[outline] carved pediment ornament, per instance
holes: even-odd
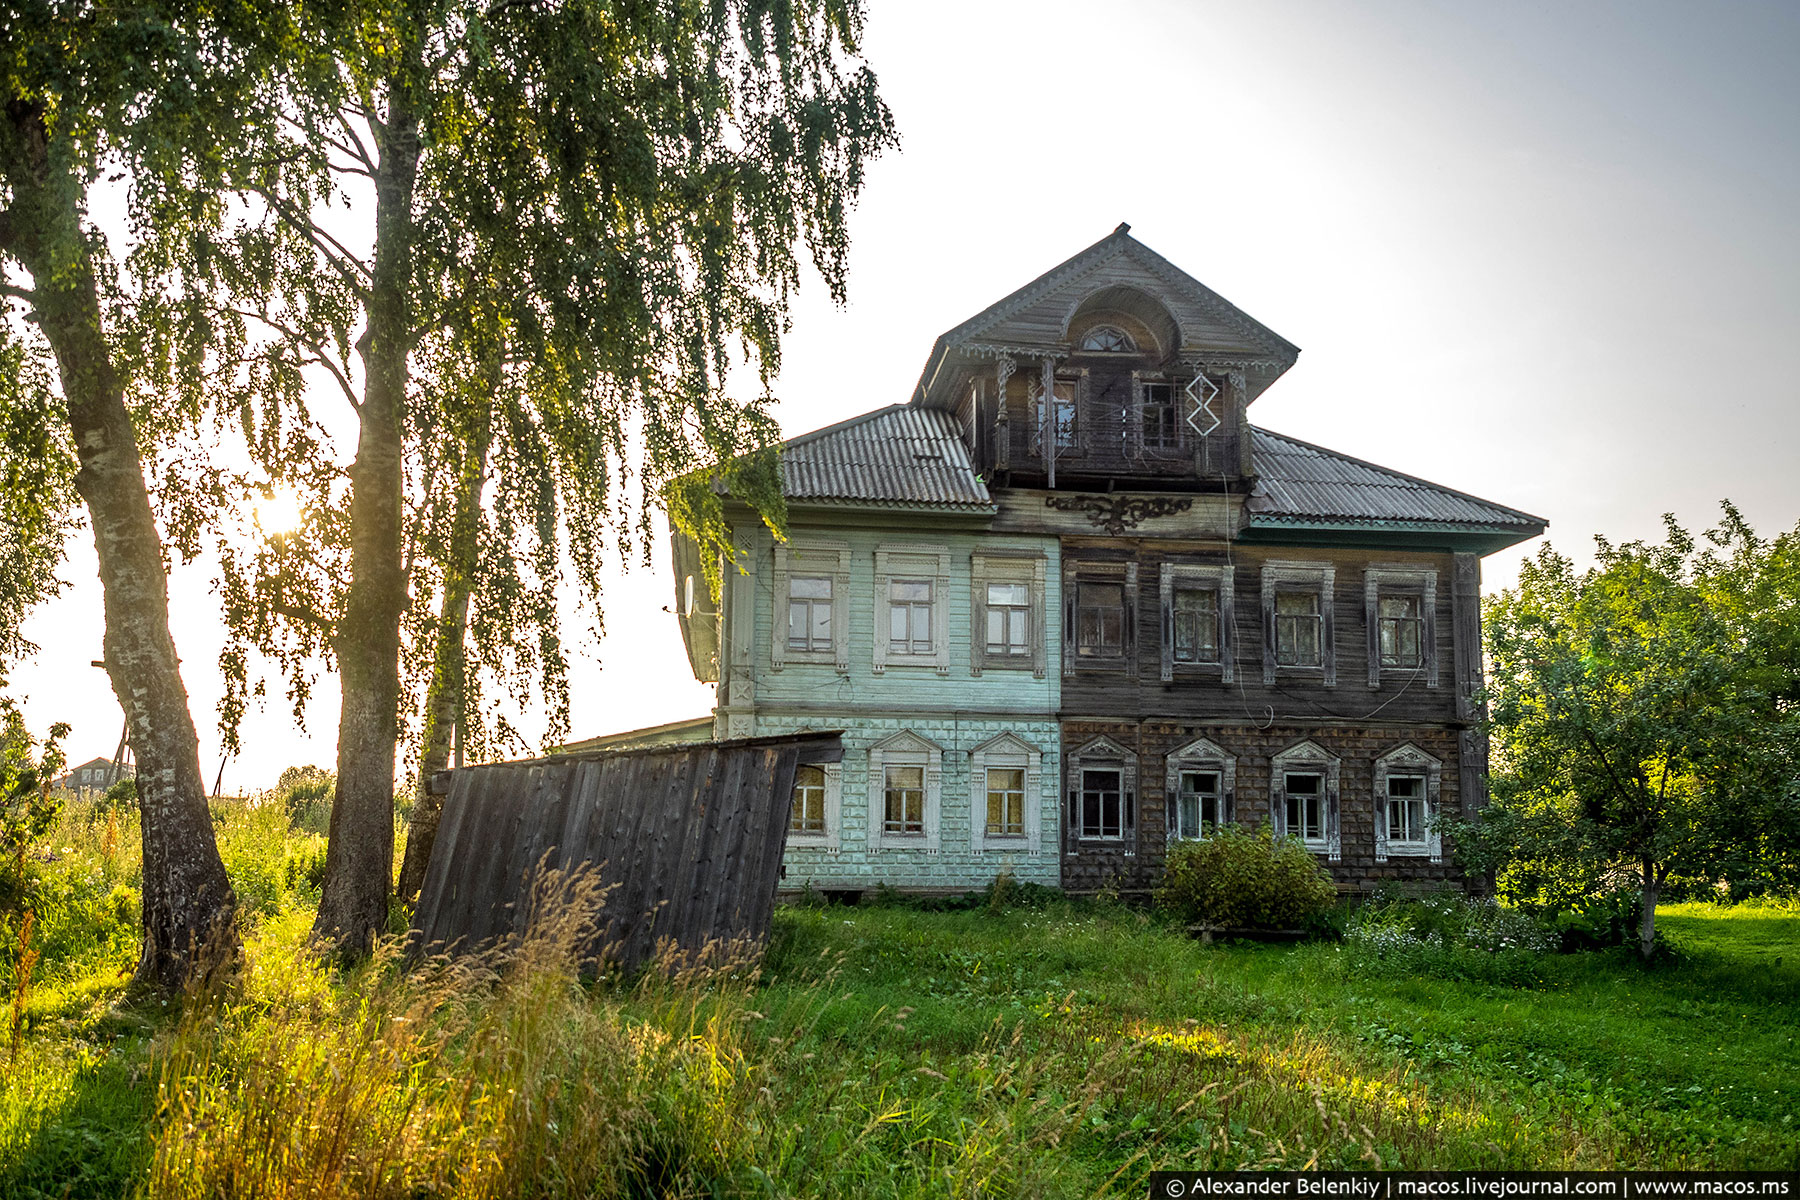
[[[1187,511],[1192,508],[1193,498],[1181,496],[1067,495],[1050,495],[1045,498],[1046,505],[1059,511],[1084,513],[1091,523],[1117,537],[1147,519],[1168,516]]]

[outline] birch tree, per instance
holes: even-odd
[[[602,550],[621,539],[619,482],[629,475],[641,500],[639,542],[666,481],[770,436],[758,402],[734,403],[725,390],[734,361],[749,360],[766,385],[777,366],[788,298],[799,281],[802,242],[834,295],[843,295],[848,212],[867,157],[893,141],[891,121],[858,54],[860,5],[720,0],[662,5],[399,3],[359,7],[360,21],[324,24],[294,92],[270,98],[243,191],[261,218],[235,235],[227,258],[204,265],[223,283],[263,289],[247,317],[272,334],[286,370],[307,363],[331,377],[356,416],[357,454],[340,479],[327,469],[310,475],[318,514],[305,537],[233,561],[227,588],[234,629],[293,668],[315,651],[328,655],[341,679],[338,784],[317,933],[356,953],[386,924],[393,848],[393,788],[403,682],[401,668],[422,491],[445,485],[411,409],[425,403],[469,404],[465,389],[417,379],[422,346],[483,329],[473,306],[493,306],[499,361],[463,360],[499,381],[488,432],[465,444],[455,478],[482,479],[480,444],[544,450],[514,474],[537,485],[530,528],[485,542],[503,555],[559,544],[581,579],[596,580]],[[468,539],[450,538],[439,628],[454,631]],[[346,203],[370,214],[370,237],[360,250],[336,215]],[[721,527],[703,498],[674,508],[715,537]],[[472,261],[485,283],[452,287]],[[478,430],[463,411],[442,428]],[[518,648],[525,625],[500,638]]]

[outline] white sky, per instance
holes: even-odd
[[[934,337],[1129,220],[1136,236],[1302,348],[1300,363],[1254,405],[1257,423],[1548,517],[1557,546],[1585,559],[1592,535],[1656,537],[1665,510],[1700,528],[1730,496],[1763,531],[1793,527],[1800,512],[1794,414],[1800,347],[1800,9],[1787,3],[1534,3],[1283,0],[1098,4],[872,0],[866,51],[898,120],[905,147],[875,164],[853,223],[850,305],[835,310],[815,280],[795,309],[777,415],[790,435],[907,398]],[[608,582],[605,642],[581,646],[572,677],[575,737],[703,715],[713,690],[692,681],[669,604],[665,546],[653,574],[639,570]],[[102,617],[91,542],[82,536],[62,572],[75,585],[26,630],[44,649],[11,673],[34,729],[70,720],[72,760],[112,754],[122,720],[98,659]],[[226,790],[266,787],[287,764],[334,761],[337,687],[322,679],[303,734],[278,698],[245,720],[245,755],[225,768]],[[218,611],[202,564],[172,578],[174,626],[209,778],[218,767]],[[1530,544],[1487,560],[1487,587],[1506,586]]]

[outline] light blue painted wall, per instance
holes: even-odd
[[[1060,557],[1057,539],[961,532],[853,530],[796,526],[789,535],[796,544],[816,538],[846,543],[850,546],[849,674],[841,674],[830,664],[789,663],[777,672],[771,663],[770,640],[777,607],[773,540],[766,530],[758,530],[754,579],[756,599],[753,670],[759,711],[796,705],[828,705],[844,711],[882,711],[896,708],[1042,714],[1053,718],[1060,703],[1061,639]],[[970,671],[971,553],[979,547],[1001,546],[1042,551],[1045,557],[1045,673],[1040,680],[1029,670],[985,668],[979,678]],[[883,623],[887,612],[874,595],[877,546],[946,546],[950,553],[950,585],[946,599],[949,645],[949,674],[940,676],[932,666],[891,665],[879,676],[873,670],[874,634],[878,611]],[[785,595],[778,599],[785,622]]]
[[[1019,880],[1051,887],[1060,886],[1059,736],[1056,720],[892,713],[878,716],[861,715],[822,720],[814,716],[758,714],[758,734],[775,735],[842,727],[844,748],[837,852],[790,845],[784,858],[783,889],[870,889],[881,883],[898,888],[956,891],[985,887],[1003,869]],[[872,852],[869,847],[870,791],[868,776],[869,748],[905,730],[942,747],[942,778],[937,852],[886,845]],[[985,783],[979,785],[971,805],[971,754],[978,746],[1007,731],[1037,747],[1042,756],[1035,797],[1039,810],[1040,834],[1034,854],[1015,850],[975,852],[972,847],[972,816],[986,813]]]

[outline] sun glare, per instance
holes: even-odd
[[[254,519],[261,532],[268,536],[278,536],[290,533],[298,529],[304,518],[304,513],[298,494],[290,487],[282,486],[257,499],[253,507]]]

